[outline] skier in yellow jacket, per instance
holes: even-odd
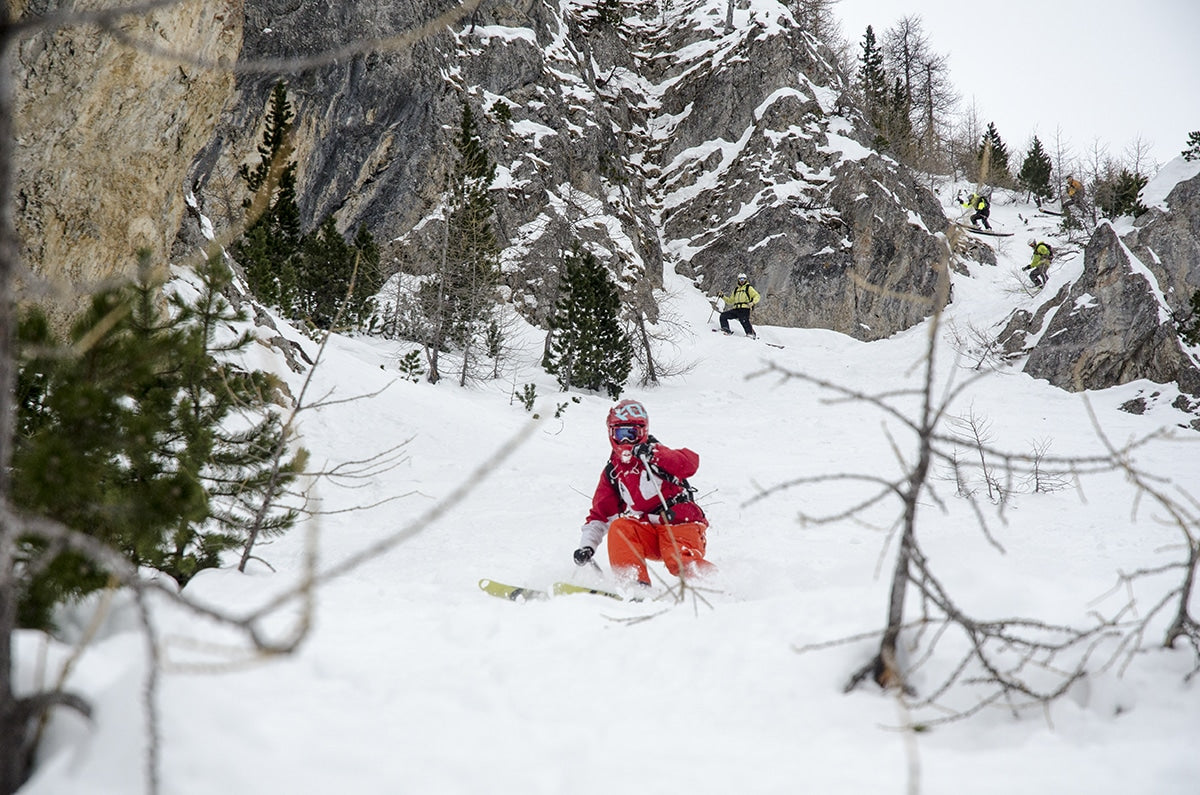
[[[756,338],[756,334],[750,320],[750,313],[760,300],[761,296],[749,283],[746,273],[739,273],[737,284],[731,294],[721,296],[726,308],[719,316],[720,329],[727,335],[732,334],[728,323],[731,318],[738,319],[747,337]]]
[[[978,222],[982,222],[984,228],[990,231],[991,229],[988,219],[990,212],[990,204],[988,198],[980,193],[972,193],[968,199],[962,206],[969,211],[974,211],[974,214],[969,219],[972,226],[977,228]]]
[[[1039,289],[1045,285],[1048,279],[1048,269],[1053,256],[1053,249],[1047,243],[1031,238],[1028,242],[1033,251],[1031,262],[1024,269],[1029,270],[1032,283]]]

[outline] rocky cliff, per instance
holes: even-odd
[[[243,12],[241,0],[186,0],[146,16],[120,18],[119,36],[145,45],[129,46],[110,32],[88,26],[66,27],[22,40],[8,65],[16,71],[16,221],[22,260],[38,279],[32,280],[42,297],[68,313],[79,309],[89,287],[109,277],[127,277],[134,271],[138,249],[149,249],[159,263],[164,262],[184,213],[187,176],[199,151],[208,144],[232,94],[233,82],[229,69],[241,47]],[[58,7],[58,3],[27,3],[20,13],[33,16]],[[155,50],[188,53],[192,63],[157,57]],[[109,4],[82,1],[72,6],[83,11]],[[205,68],[201,62],[226,68]]]
[[[451,135],[466,102],[480,117],[489,152],[499,167],[494,190],[506,278],[515,304],[541,322],[556,293],[558,262],[571,240],[581,239],[609,265],[633,299],[650,297],[666,268],[689,274],[705,290],[726,289],[734,272],[747,270],[766,296],[761,318],[770,323],[831,328],[866,340],[886,336],[923,318],[945,221],[932,197],[900,166],[863,146],[872,136],[828,50],[798,29],[785,5],[755,4],[735,8],[727,29],[725,0],[693,0],[663,9],[654,4],[621,3],[618,17],[601,15],[594,3],[488,0],[432,35],[393,46],[398,35],[459,6],[444,0],[364,0],[321,4],[278,0],[216,3],[192,0],[152,18],[123,22],[128,37],[195,56],[189,63],[215,65],[237,53],[242,72],[185,66],[129,47],[105,33],[71,28],[24,43],[17,64],[21,79],[20,223],[26,258],[39,272],[77,281],[130,272],[135,248],[169,249],[190,191],[219,229],[235,223],[244,193],[235,170],[255,155],[270,86],[282,77],[295,107],[300,207],[307,226],[334,212],[343,231],[365,225],[383,245],[389,267],[421,270],[421,251],[436,239],[441,188],[452,161]],[[268,59],[312,55],[344,48],[335,61],[282,74],[255,67]],[[185,224],[176,255],[199,241]],[[635,304],[654,317],[653,300]]]

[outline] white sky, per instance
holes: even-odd
[[[1200,3],[1195,0],[1144,0],[1137,4],[1107,0],[1012,0],[994,5],[945,0],[839,0],[833,11],[841,18],[843,33],[858,55],[866,25],[873,25],[877,36],[906,14],[920,15],[934,51],[950,56],[950,77],[965,109],[974,100],[982,125],[992,120],[1012,153],[1022,153],[1034,133],[1049,147],[1059,129],[1064,140],[1077,155],[1092,149],[1095,140],[1106,145],[1111,155],[1120,158],[1139,134],[1160,165],[1181,153],[1189,132],[1200,128]]]

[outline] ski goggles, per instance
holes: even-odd
[[[611,434],[613,441],[619,444],[630,444],[638,442],[641,438],[642,434],[642,430],[640,426],[629,426],[616,426],[612,429]]]

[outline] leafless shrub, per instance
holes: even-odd
[[[949,328],[951,343],[957,353],[965,360],[975,362],[969,366],[975,371],[995,371],[1007,363],[1007,355],[997,335],[993,332],[979,327],[972,323],[967,323],[965,329],[956,324],[950,324]]]

